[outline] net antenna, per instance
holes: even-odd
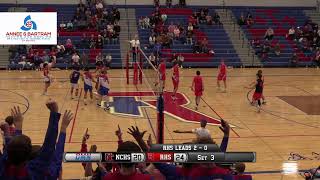
[[[144,57],[145,61],[142,61],[142,67],[141,65],[142,78],[147,82],[145,83],[149,85],[147,86],[154,86],[150,88],[152,88],[154,93],[157,98],[157,128],[156,139],[158,144],[163,144],[164,142],[164,106],[163,89],[160,85],[160,75],[158,70],[153,64],[140,47],[139,46],[139,51],[142,56]],[[151,73],[151,83],[148,82],[148,76],[144,73],[149,73],[147,72]],[[150,67],[150,70],[142,70],[145,67]]]

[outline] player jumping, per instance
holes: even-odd
[[[226,69],[227,68],[224,62],[224,60],[221,60],[221,63],[219,67],[219,73],[217,77],[217,83],[218,91],[221,91],[220,82],[221,81],[225,82],[224,83],[224,89],[225,87],[224,91],[221,92],[226,92],[227,85],[226,84],[226,75],[227,77],[226,72],[227,74]]]
[[[172,97],[173,100],[176,100],[176,94],[178,89],[179,83],[179,64],[176,62],[174,62],[173,65],[174,65],[172,69],[173,73],[172,77],[173,87],[174,87]]]
[[[90,98],[92,102],[93,96],[93,92],[92,83],[94,82],[91,72],[90,73],[89,68],[86,67],[84,70],[84,72],[82,76],[82,78],[84,82],[84,104],[87,105],[86,98],[87,100],[87,95],[88,91],[90,94]]]
[[[250,89],[255,88],[255,91],[252,98],[253,100],[252,104],[256,106],[257,106],[258,110],[258,113],[260,113],[261,107],[261,101],[263,89],[263,83],[262,76],[261,74],[257,74],[257,78],[256,82],[253,86],[249,87],[251,86],[247,87]]]
[[[202,78],[200,75],[200,71],[197,71],[192,83],[191,90],[194,91],[195,96],[195,100],[196,104],[195,110],[198,110],[198,106],[200,102],[200,100],[204,90],[204,86]]]
[[[78,66],[76,66],[75,65],[74,70],[70,75],[71,91],[70,90],[71,95],[71,99],[73,99],[73,92],[75,88],[75,96],[79,96],[78,95],[79,90],[78,83],[80,76],[80,67]]]
[[[51,84],[52,80],[50,75],[49,68],[47,63],[45,63],[43,64],[43,68],[44,84],[44,88],[43,95],[47,95],[47,93],[48,89]]]
[[[97,106],[102,107],[104,106],[101,104],[102,100],[106,102],[106,107],[104,107],[105,112],[106,111],[110,109],[108,96],[109,90],[109,80],[107,75],[105,74],[107,73],[106,70],[102,70],[101,73],[98,78],[98,88],[97,86],[98,94],[99,97],[97,101]]]

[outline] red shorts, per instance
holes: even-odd
[[[172,80],[174,88],[178,88],[179,82],[179,80],[175,80],[173,77]]]
[[[253,99],[254,101],[258,100],[262,98],[262,93],[256,93],[256,91],[253,95]]]
[[[219,74],[217,78],[219,81],[224,80],[222,81],[226,81],[226,74]]]
[[[202,96],[202,91],[195,91],[195,96]]]
[[[167,80],[166,79],[166,75],[165,74],[161,74],[160,72],[160,76],[159,79],[163,81]]]

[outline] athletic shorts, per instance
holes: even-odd
[[[174,88],[177,88],[179,84],[179,80],[175,80],[172,76],[172,80]]]
[[[84,84],[84,90],[85,92],[89,91],[92,92],[93,87],[86,84]]]
[[[256,101],[262,98],[262,93],[258,93],[256,91],[253,95],[253,100]]]
[[[108,95],[109,89],[104,87],[100,87],[98,91],[99,95],[103,96],[107,96]]]
[[[163,81],[167,80],[166,79],[166,75],[165,74],[161,74],[160,72],[160,76],[159,79]]]
[[[76,83],[71,83],[71,87],[75,89],[78,89],[78,84]]]
[[[219,74],[217,78],[219,81],[224,80],[222,81],[226,81],[226,74]]]
[[[194,94],[195,92],[195,96],[202,96],[202,91],[195,91]]]

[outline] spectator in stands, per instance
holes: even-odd
[[[208,53],[209,49],[208,51],[208,43],[209,45],[207,38],[203,38],[203,40],[202,40],[200,45],[201,49],[201,52],[204,53]]]
[[[320,50],[317,50],[317,51],[313,60],[313,63],[315,67],[319,67],[320,65]]]
[[[82,51],[82,53],[80,59],[81,64],[85,67],[89,64],[89,60],[88,55],[84,52],[86,51]]]
[[[193,35],[192,31],[187,31],[186,38],[186,43],[192,45],[193,43]]]
[[[90,49],[95,49],[96,47],[96,40],[93,33],[92,35],[91,33],[91,37],[89,43],[90,43],[89,46]]]
[[[85,32],[84,34],[83,32],[83,34],[80,40],[80,47],[81,49],[85,49],[89,48],[89,43],[88,39]]]
[[[244,174],[245,170],[245,168],[246,168],[244,163],[236,163],[234,167],[235,167],[235,173],[236,179],[241,180],[251,180],[253,179],[251,175],[248,175]]]
[[[120,21],[120,11],[115,7],[113,7],[112,12],[113,16],[115,21]]]
[[[240,26],[245,25],[246,25],[246,21],[242,13],[238,21],[238,23]]]
[[[121,28],[118,21],[115,21],[114,26],[113,28],[115,33],[117,37],[119,37],[121,30]]]
[[[213,23],[212,17],[208,14],[207,16],[206,14],[206,21],[207,25],[212,25]]]
[[[171,61],[172,63],[177,62],[178,55],[175,53],[174,52],[171,56]]]
[[[156,7],[160,7],[160,1],[158,0],[154,0],[154,6]]]
[[[143,27],[144,28],[150,28],[150,18],[147,16],[143,18],[143,23],[142,21]]]
[[[269,40],[269,41],[273,39],[274,35],[274,30],[270,27],[266,30],[264,38],[266,39],[264,40]]]
[[[59,26],[60,27],[60,31],[61,29],[62,31],[66,29],[66,25],[63,20],[63,17]]]
[[[291,40],[295,39],[295,28],[292,26],[288,31],[287,38]]]
[[[166,13],[165,15],[164,12],[161,16],[162,23],[165,23],[166,22],[168,17]]]
[[[179,6],[181,7],[185,7],[186,5],[186,1],[184,0],[179,0]]]
[[[100,34],[103,38],[106,43],[110,43],[109,40],[109,36],[108,35],[109,33],[105,27],[102,32]]]
[[[281,50],[280,45],[281,44],[277,43],[276,44],[274,47],[274,52],[276,56],[280,56]]]
[[[96,63],[100,62],[103,63],[103,56],[101,52],[99,52],[96,57]]]
[[[136,58],[137,54],[139,51],[140,46],[140,42],[138,38],[138,35],[135,35],[135,38],[133,40],[129,41],[132,49],[132,54],[133,62],[136,62]]]
[[[71,20],[69,20],[66,26],[67,30],[69,31],[73,31],[73,28],[74,26]]]
[[[96,38],[96,42],[95,45],[96,43],[96,48],[99,49],[103,49],[104,42],[103,38],[99,33],[97,40]]]
[[[184,55],[183,57],[181,53],[180,53],[177,58],[177,62],[182,69],[183,67],[182,65],[184,61]]]
[[[172,4],[172,0],[166,0],[166,4],[167,8],[171,8]]]
[[[4,122],[0,124],[0,128],[3,132],[4,137],[11,138],[15,135],[15,131],[16,131],[14,123],[14,119],[13,116],[8,116],[5,118],[5,122]]]
[[[142,29],[145,29],[144,22],[144,18],[141,16],[138,20],[139,27]]]
[[[198,40],[193,47],[193,53],[200,53],[201,51],[200,43]]]
[[[66,54],[70,54],[73,50],[73,45],[71,39],[67,39],[65,46],[65,52]]]
[[[172,21],[171,23],[168,27],[168,34],[171,38],[174,37],[174,31],[176,28],[176,27],[173,23]]]
[[[156,67],[157,67],[156,57],[155,57],[154,53],[151,53],[149,57],[150,62]]]
[[[107,67],[107,69],[110,69],[112,60],[112,57],[110,53],[108,53],[105,58],[104,61],[105,67]]]
[[[316,36],[314,36],[312,43],[312,48],[315,50],[318,48],[316,47],[320,47],[320,37]]]
[[[111,35],[112,42],[113,44],[117,44],[118,40],[118,34],[114,31]]]
[[[176,40],[180,39],[180,29],[176,26],[175,25],[174,34],[174,39],[176,39]]]
[[[200,11],[199,22],[201,24],[206,23],[206,16],[203,10]]]
[[[65,53],[65,49],[64,45],[60,44],[61,45],[57,45],[56,57],[58,58],[62,57]]]
[[[222,23],[220,21],[220,17],[218,13],[215,13],[213,17],[213,21],[214,21],[216,25],[221,25]]]
[[[290,59],[289,64],[290,67],[297,67],[299,59],[296,52],[295,51]]]
[[[74,52],[71,59],[72,59],[72,63],[71,61],[72,65],[80,65],[80,59],[79,55],[75,52]]]
[[[43,51],[42,62],[47,63],[51,62],[50,61],[50,58],[46,51]]]
[[[149,40],[149,48],[153,48],[155,44],[156,41],[156,37],[154,33],[150,35]]]
[[[251,45],[255,48],[261,48],[261,43],[259,39],[257,38],[251,41]]]

